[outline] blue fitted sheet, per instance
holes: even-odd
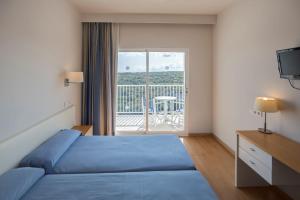
[[[62,174],[73,173],[96,173],[123,172],[146,171],[180,170],[194,170],[195,168],[193,163],[179,139],[176,135],[153,135],[149,136],[127,136],[101,137],[97,136],[91,137],[82,136],[78,138],[62,156],[50,172]]]
[[[111,173],[103,174],[76,174],[46,175],[39,181],[23,196],[22,200],[72,200],[76,199],[93,200],[172,200],[213,200],[218,199],[206,181],[199,172],[192,170],[190,171],[174,171],[152,172]]]

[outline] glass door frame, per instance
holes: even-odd
[[[145,92],[146,96],[146,110],[144,122],[145,126],[145,130],[143,131],[118,131],[118,132],[126,134],[127,133],[131,133],[133,132],[137,134],[164,134],[171,133],[176,134],[180,136],[187,136],[188,134],[188,127],[189,95],[189,49],[185,48],[144,48],[146,49],[141,48],[135,49],[136,48],[132,48],[128,49],[119,49],[118,52],[141,52],[146,53],[146,74],[147,74],[145,82],[147,87]],[[172,130],[164,131],[149,131],[149,77],[149,53],[151,52],[182,52],[185,54],[184,59],[185,59],[184,64],[185,62],[184,81],[185,86],[184,117],[184,130],[182,131],[170,131]],[[116,100],[115,104],[117,107],[117,89],[116,92]],[[118,70],[115,72],[118,73]],[[117,74],[116,75],[117,78]],[[116,126],[116,122],[115,125]],[[116,127],[115,128],[116,131]]]

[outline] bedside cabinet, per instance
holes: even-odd
[[[89,125],[78,125],[73,127],[72,128],[72,129],[77,130],[81,132],[81,135],[86,136],[92,136],[93,134],[93,126]]]

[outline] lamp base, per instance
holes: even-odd
[[[265,134],[272,134],[272,131],[267,129],[266,130],[263,128],[258,128],[258,131]]]

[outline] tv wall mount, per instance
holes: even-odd
[[[291,87],[297,90],[300,90],[300,88],[295,86],[293,82],[293,80],[289,79],[288,78],[289,84],[290,82]]]

